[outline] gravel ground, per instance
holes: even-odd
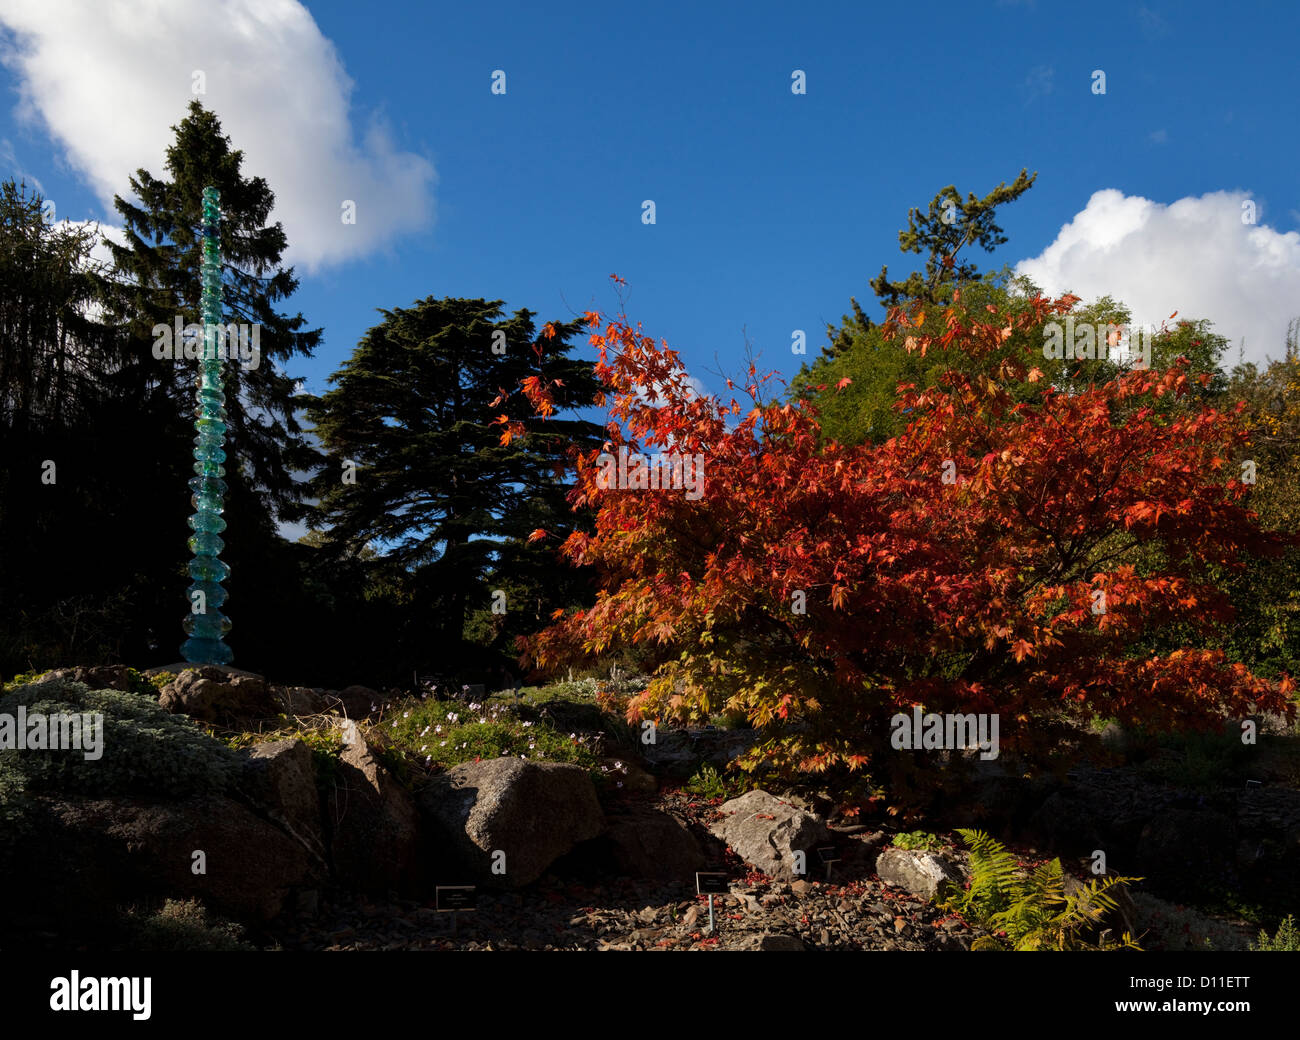
[[[980,931],[920,900],[871,878],[846,884],[800,881],[791,884],[752,874],[732,886],[731,895],[714,897],[716,934],[709,934],[707,899],[683,894],[681,886],[653,885],[622,879],[591,887],[547,877],[523,892],[500,894],[479,893],[478,911],[459,913],[454,935],[450,914],[436,912],[431,905],[410,901],[373,902],[345,896],[325,904],[317,918],[299,929],[275,934],[283,949],[334,950],[456,949],[467,950],[699,950],[767,948],[797,948],[791,937],[808,949],[873,950],[965,950]]]
[[[454,934],[450,914],[435,911],[432,901],[370,900],[346,892],[326,893],[315,918],[285,925],[273,931],[273,939],[285,950],[684,950],[787,949],[830,950],[966,950],[983,930],[906,892],[884,884],[868,868],[883,835],[862,833],[840,839],[842,857],[828,883],[824,878],[784,881],[751,870],[728,850],[726,861],[710,869],[725,870],[731,878],[730,895],[714,897],[715,932],[710,933],[707,898],[695,894],[693,876],[668,885],[623,878],[562,878],[549,874],[522,891],[506,893],[479,892],[477,911],[458,913]],[[702,801],[677,790],[661,792],[656,805],[679,814],[701,836],[722,800]]]

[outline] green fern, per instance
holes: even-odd
[[[1126,931],[1118,942],[1104,938],[1096,943],[1088,941],[1082,932],[1118,909],[1111,890],[1138,879],[1110,876],[1079,885],[1071,894],[1066,892],[1066,877],[1058,857],[1027,872],[1001,844],[982,831],[959,828],[958,833],[970,849],[971,882],[968,889],[949,900],[945,907],[973,918],[997,934],[979,939],[971,945],[973,950],[1096,950],[1141,949]]]

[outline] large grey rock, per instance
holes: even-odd
[[[74,667],[57,669],[46,674],[45,679],[63,679],[83,683],[93,690],[109,689],[125,692],[131,692],[131,687],[127,665],[108,665],[104,666]]]
[[[725,818],[709,827],[712,834],[720,838],[747,863],[766,874],[787,879],[806,875],[816,865],[815,847],[831,843],[830,833],[824,822],[813,814],[759,789],[726,802],[718,808]],[[804,874],[796,874],[796,852],[804,853]]]
[[[194,719],[226,725],[233,725],[275,717],[279,712],[279,705],[261,676],[232,673],[216,667],[202,666],[184,670],[171,682],[162,688],[159,703],[170,712],[186,714]]]
[[[74,862],[78,887],[61,895],[75,905],[119,906],[146,898],[200,899],[208,908],[245,921],[268,922],[295,905],[298,892],[318,888],[326,877],[303,846],[238,802],[224,796],[208,795],[167,803],[121,798],[68,801],[49,800],[30,848],[41,851],[40,861],[17,865],[14,880],[34,873],[51,881],[51,868],[61,876],[68,873],[62,864]]]
[[[277,687],[271,687],[273,696],[283,714],[297,717],[323,714],[329,710],[329,702],[322,692],[313,688],[301,687]]]
[[[315,779],[315,771],[311,749],[300,738],[259,743],[248,750],[239,782],[240,790],[249,801],[307,849],[321,864],[325,864],[327,853],[323,830],[320,798]]]
[[[890,847],[880,853],[876,862],[876,872],[882,881],[928,900],[945,895],[950,890],[964,885],[964,879],[958,867],[946,857],[925,850],[912,850]]]
[[[420,879],[420,817],[412,795],[381,764],[353,720],[338,721],[344,742],[338,769],[329,786],[326,799],[326,817],[331,857],[337,878],[345,884],[372,891],[413,889]]]
[[[707,860],[695,837],[681,821],[671,814],[653,809],[644,809],[610,818],[607,837],[612,847],[616,867],[627,877],[647,880],[689,882],[695,873],[706,869]]]
[[[578,843],[597,837],[604,830],[604,818],[589,774],[578,766],[554,763],[536,763],[506,756],[478,762],[464,763],[435,778],[420,796],[420,809],[432,821],[472,880],[489,887],[520,888],[538,879],[555,860],[569,852]],[[492,872],[497,852],[504,852],[505,874]]]

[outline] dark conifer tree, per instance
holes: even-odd
[[[554,389],[557,413],[590,404],[597,389],[591,365],[568,357],[581,323],[554,323],[555,337],[540,336],[528,310],[503,318],[502,301],[429,298],[408,307],[383,312],[385,321],[368,331],[349,361],[330,380],[335,384],[308,412],[332,457],[313,484],[321,506],[315,526],[328,531],[328,546],[356,555],[369,545],[402,571],[413,596],[408,647],[430,667],[447,667],[452,658],[462,665],[467,617],[491,606],[493,586],[506,592],[505,618],[535,615],[572,592],[577,575],[554,557],[554,541],[530,545],[528,535],[539,527],[562,537],[574,524],[562,476],[569,446],[597,442],[601,427],[580,419],[555,417],[541,422],[518,390],[520,380],[531,375],[560,382]],[[506,440],[494,420],[503,415],[524,422],[530,433]]]

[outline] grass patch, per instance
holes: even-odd
[[[563,731],[555,712],[545,713],[525,705],[508,704],[499,697],[469,704],[410,698],[391,707],[385,717],[371,728],[376,740],[415,769],[425,771],[447,769],[464,762],[506,756],[536,761],[576,764],[594,773],[599,773],[598,743],[582,726]],[[569,703],[558,699],[553,704]]]
[[[244,929],[240,925],[211,916],[199,900],[176,900],[168,899],[161,909],[151,912],[134,909],[125,914],[126,944],[130,949],[155,952],[202,951],[209,952],[251,951],[257,948],[245,939]]]

